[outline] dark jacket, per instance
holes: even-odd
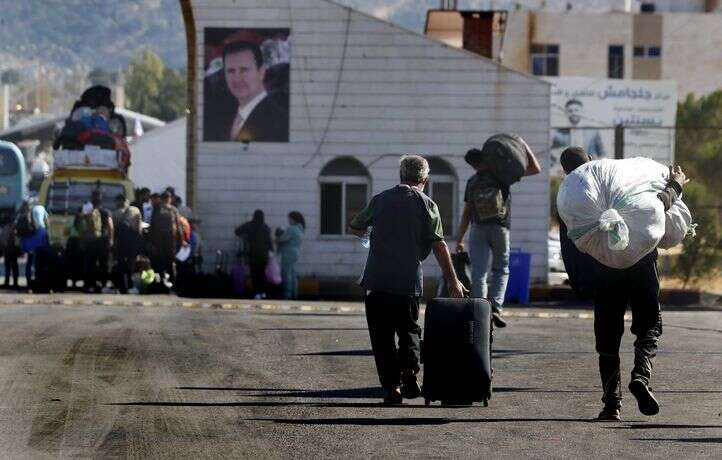
[[[289,109],[287,97],[269,93],[253,110],[244,124],[239,137],[250,142],[289,142]],[[236,140],[230,139],[230,131],[237,113],[238,106],[237,102],[229,106],[226,102],[221,104],[218,111],[206,111],[209,113],[204,118],[204,140],[226,142]]]

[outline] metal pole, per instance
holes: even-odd
[[[614,133],[615,134],[614,138],[615,144],[614,142],[615,147],[614,151],[615,155],[615,159],[624,159],[624,126],[620,124],[615,126]]]

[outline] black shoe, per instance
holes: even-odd
[[[629,385],[629,389],[632,394],[637,400],[639,409],[642,414],[648,416],[652,416],[658,414],[659,410],[659,404],[646,383],[639,379],[633,379]]]
[[[598,421],[621,421],[621,417],[620,408],[616,407],[604,407],[595,420]]]
[[[400,388],[397,387],[392,390],[387,390],[384,398],[382,403],[389,405],[396,405],[401,404],[403,399],[401,393]]]
[[[421,389],[417,381],[415,374],[411,373],[406,374],[402,377],[401,396],[405,399],[413,399],[417,398],[422,395]]]
[[[501,313],[497,312],[493,312],[492,315],[492,319],[494,327],[499,328],[505,328],[507,325],[506,321],[504,321],[501,315]]]

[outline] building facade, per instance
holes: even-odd
[[[193,91],[196,109],[190,141],[189,182],[202,229],[207,255],[219,250],[233,252],[236,247],[234,228],[250,218],[255,209],[262,209],[271,228],[287,225],[286,215],[296,209],[306,217],[307,226],[299,269],[304,278],[355,281],[363,270],[367,253],[356,238],[346,233],[346,224],[374,195],[398,183],[398,159],[404,153],[421,153],[431,160],[431,181],[428,192],[439,204],[445,229],[451,245],[463,203],[464,185],[473,172],[462,158],[469,148],[480,146],[493,133],[512,131],[526,138],[544,166],[549,164],[547,149],[550,112],[550,85],[536,78],[326,0],[192,0],[192,24],[195,31]],[[239,37],[251,41],[260,36],[264,48],[270,43],[266,59],[275,59],[274,73],[280,92],[287,91],[288,119],[288,131],[269,141],[255,141],[240,132],[234,142],[210,133],[222,102],[211,97],[218,63],[224,59],[217,45]],[[549,177],[546,171],[513,186],[512,245],[532,254],[532,275],[535,281],[546,281],[549,216]],[[438,269],[431,260],[426,265],[426,277],[438,277]]]
[[[722,12],[717,1],[651,1],[647,2],[609,2],[608,9],[602,9],[597,3],[596,8],[585,9],[581,2],[567,2],[574,7],[567,10],[511,8],[508,12],[497,11],[493,17],[492,57],[515,69],[541,76],[558,76],[658,80],[673,80],[677,82],[679,98],[683,98],[692,92],[698,97],[722,88],[722,82],[718,76],[722,69]],[[453,46],[467,46],[464,31],[469,29],[468,21],[473,21],[473,12],[444,11],[436,10],[429,12],[426,29],[428,34]]]

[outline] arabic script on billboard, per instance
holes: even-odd
[[[553,85],[551,93],[551,148],[552,174],[562,174],[558,161],[560,153],[568,146],[581,146],[595,158],[615,158],[615,126],[624,125],[624,158],[644,156],[669,165],[674,159],[674,127],[676,117],[677,95],[675,81],[665,81],[597,79],[574,77],[546,78]]]

